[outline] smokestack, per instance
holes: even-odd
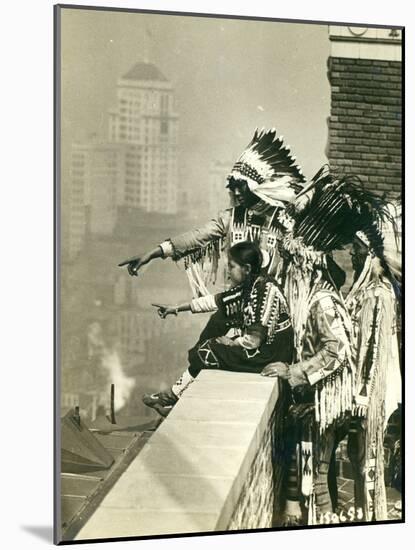
[[[78,426],[80,427],[81,423],[81,421],[80,414],[79,409],[80,411],[79,406],[75,406],[75,410],[74,415],[73,417]]]
[[[115,413],[115,408],[114,404],[115,398],[115,385],[113,384],[111,384],[111,399],[110,408],[111,422],[112,424],[116,424]]]

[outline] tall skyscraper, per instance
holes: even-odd
[[[119,207],[127,206],[148,212],[175,214],[177,209],[178,164],[177,160],[178,116],[174,107],[174,97],[172,85],[154,65],[147,63],[137,63],[117,82],[117,103],[115,108],[109,111],[109,133],[107,142],[100,142],[96,139],[82,144],[72,144],[69,226],[69,255],[73,259],[81,249],[87,232],[97,235],[111,235],[116,223]]]
[[[178,116],[175,111],[172,85],[154,65],[146,63],[137,63],[117,83],[117,109],[110,112],[109,137],[111,142],[128,144],[125,190],[125,202],[132,206],[139,206],[148,212],[177,213],[177,158]]]

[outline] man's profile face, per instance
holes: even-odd
[[[237,180],[233,179],[229,184],[228,187],[233,194],[236,206],[242,206],[248,208],[252,206],[259,201],[258,197],[250,191],[248,184],[245,180]]]
[[[351,252],[350,250],[352,264],[356,277],[360,274],[365,264],[366,259],[368,252],[368,247],[358,239],[355,239],[352,245]]]

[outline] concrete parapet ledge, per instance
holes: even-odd
[[[77,535],[75,540],[123,537],[136,537],[173,534],[223,531],[227,529],[241,495],[244,485],[266,432],[278,397],[278,380],[253,374],[207,370],[202,372],[183,395],[166,420],[161,424],[148,443],[127,469],[104,499],[99,507]]]

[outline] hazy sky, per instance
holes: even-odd
[[[256,126],[275,127],[286,139],[307,177],[311,177],[326,160],[324,153],[327,136],[326,118],[329,114],[330,99],[326,65],[329,52],[328,27],[319,25],[237,20],[64,9],[62,13],[62,104],[63,160],[67,159],[69,143],[95,132],[105,140],[107,132],[107,110],[115,104],[116,81],[138,61],[146,60],[155,64],[175,86],[180,118],[180,150],[183,170],[202,186],[210,160],[235,160],[249,141]]]

